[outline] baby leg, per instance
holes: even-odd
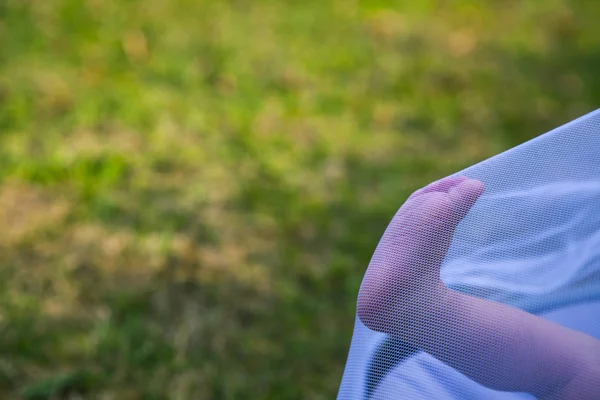
[[[369,328],[395,336],[410,344],[423,350],[482,384],[498,390],[529,392],[541,398],[589,399],[600,398],[600,342],[588,336],[506,305],[465,295],[446,288],[439,278],[440,267],[450,245],[455,228],[484,190],[481,182],[464,178],[450,178],[433,184],[413,194],[400,209],[386,230],[374,254],[362,284],[358,299],[357,312],[360,319]]]

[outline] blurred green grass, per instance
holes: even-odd
[[[1,398],[54,399],[80,394],[89,399],[327,399],[336,395],[353,328],[355,298],[366,264],[386,224],[406,196],[418,187],[511,147],[596,108],[600,100],[600,5],[590,1],[361,1],[127,0],[3,0],[0,5],[0,394]]]

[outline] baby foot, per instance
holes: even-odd
[[[427,186],[411,195],[391,221],[378,245],[362,282],[358,298],[357,313],[361,321],[372,330],[401,336],[403,331],[426,319],[443,301],[443,294],[446,289],[440,279],[440,267],[451,243],[455,228],[468,212],[485,188],[482,182],[464,177],[442,179]]]

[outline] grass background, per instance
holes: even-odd
[[[0,0],[0,375],[0,397],[10,399],[240,399],[328,399],[336,396],[353,328],[356,293],[369,258],[389,219],[410,192],[425,184],[509,148],[596,108],[600,102],[600,3],[585,0],[505,1],[205,0]]]

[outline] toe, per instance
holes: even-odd
[[[468,179],[469,178],[462,176],[457,177],[447,177],[432,183],[417,191],[410,196],[413,197],[420,196],[426,193],[439,192],[446,192],[455,186]]]
[[[480,181],[472,179],[467,179],[449,189],[448,194],[451,200],[459,221],[466,215],[474,204],[484,191],[484,184]]]

